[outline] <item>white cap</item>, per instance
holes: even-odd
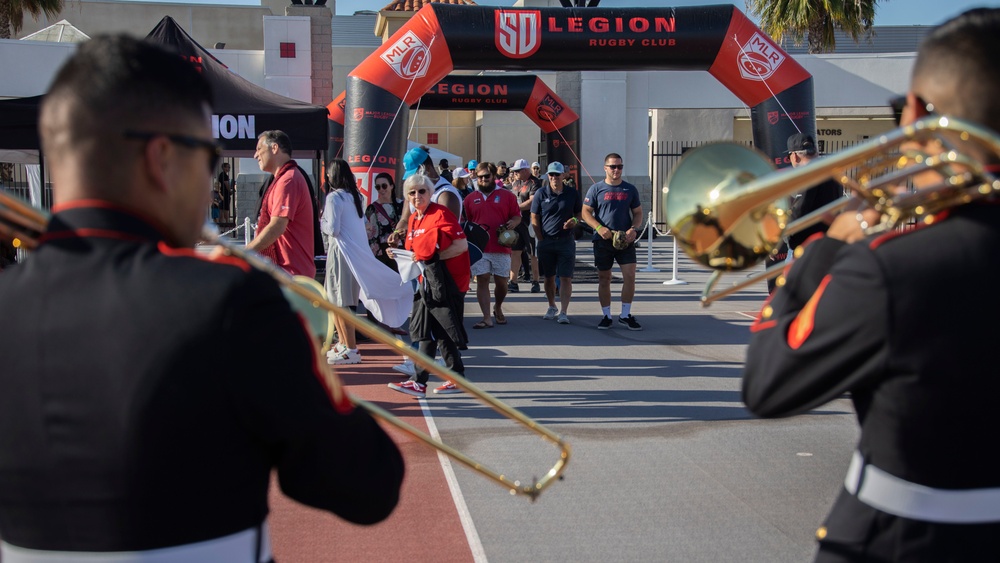
[[[459,167],[453,171],[453,178],[459,179],[464,178],[470,177],[471,173],[465,168]]]
[[[531,163],[531,167],[532,169],[536,168],[540,168],[540,163],[536,161]]]
[[[517,159],[510,168],[511,171],[516,171],[524,169],[528,169],[530,168],[527,161],[524,159]]]

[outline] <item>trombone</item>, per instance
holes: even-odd
[[[743,270],[760,262],[777,249],[783,238],[801,231],[844,209],[854,198],[842,198],[791,222],[786,197],[833,178],[858,195],[861,201],[882,214],[880,222],[865,229],[866,235],[884,232],[912,220],[932,222],[934,213],[1000,192],[1000,180],[984,168],[985,155],[1000,160],[1000,138],[994,132],[957,118],[930,116],[835,155],[822,158],[802,167],[776,173],[766,155],[736,143],[718,142],[691,150],[674,168],[663,191],[663,212],[679,246],[695,261],[714,270],[700,298],[704,306],[758,282],[779,276],[786,266],[781,263],[730,287],[711,293],[724,272]],[[931,171],[944,179],[912,193],[899,193],[897,187],[913,177]],[[923,141],[939,150],[935,152],[918,151],[906,145]]]
[[[558,448],[560,453],[557,462],[539,479],[532,478],[530,482],[521,482],[489,468],[474,459],[404,422],[379,406],[350,395],[346,396],[353,404],[414,438],[420,442],[440,452],[509,490],[511,495],[523,495],[534,501],[547,488],[557,480],[561,480],[571,452],[570,446],[559,435],[510,406],[505,404],[456,373],[438,364],[429,357],[412,348],[365,319],[326,300],[323,290],[316,291],[316,282],[309,277],[299,281],[256,252],[234,246],[221,239],[215,226],[207,223],[201,235],[205,242],[218,245],[224,253],[243,259],[252,266],[269,274],[283,287],[291,306],[309,320],[311,330],[321,336],[328,328],[316,326],[316,309],[328,313],[317,317],[328,319],[328,314],[341,316],[347,323],[371,338],[412,359],[415,364],[442,378],[452,381],[457,386],[486,404],[503,416],[518,422]],[[11,240],[15,247],[34,249],[48,222],[48,214],[0,190],[0,238]],[[345,396],[341,382],[330,369],[324,373],[335,402]],[[324,357],[320,364],[326,365]]]

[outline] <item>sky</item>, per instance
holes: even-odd
[[[1000,1],[975,0],[881,0],[876,11],[876,25],[935,25],[970,8],[982,6],[1000,7]],[[601,0],[599,7],[674,7],[704,5],[727,3],[726,0],[676,0],[670,1],[648,0]],[[359,10],[376,10],[388,4],[390,0],[336,0],[337,15],[350,15]],[[476,0],[479,5],[513,6],[513,0]],[[223,0],[218,3],[248,5],[260,5],[259,0]],[[746,13],[748,11],[742,0],[731,1]],[[206,0],[171,0],[176,2],[211,3]]]

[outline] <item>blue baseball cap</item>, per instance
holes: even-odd
[[[564,167],[561,163],[557,162],[553,162],[548,165],[547,174],[564,174],[565,172]]]
[[[467,168],[469,171],[474,173],[478,165],[478,161],[476,160],[470,160],[467,165]]]
[[[403,162],[404,166],[404,174],[402,179],[405,181],[406,179],[416,173],[421,165],[425,164],[429,157],[429,154],[423,149],[419,147],[412,148],[404,156]]]

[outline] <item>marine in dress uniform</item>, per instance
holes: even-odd
[[[863,237],[861,224],[875,220],[871,212],[841,214],[825,236],[806,243],[803,254],[788,270],[786,284],[775,292],[753,325],[743,383],[744,400],[751,411],[766,418],[800,414],[849,393],[862,431],[840,494],[819,532],[818,561],[996,561],[1000,555],[1000,454],[989,439],[1000,431],[996,402],[1000,394],[1000,379],[995,375],[996,341],[994,330],[983,330],[984,320],[1000,316],[1000,295],[988,284],[1000,277],[1000,203],[992,198],[945,210],[906,231]],[[1000,9],[967,12],[931,33],[920,51],[903,118],[906,125],[933,111],[977,121],[997,130],[1000,65],[994,38],[1000,33]],[[988,69],[993,96],[983,99],[962,85],[968,75]],[[975,153],[993,173],[1000,172],[996,155]],[[926,179],[914,178],[914,183],[924,188]]]
[[[39,247],[23,264],[0,275],[0,292],[5,330],[0,349],[0,546],[3,563],[96,561],[129,562],[269,561],[267,494],[273,469],[286,496],[361,524],[384,520],[397,503],[403,468],[399,451],[373,420],[342,397],[333,401],[314,342],[272,278],[234,257],[207,258],[191,249],[203,224],[211,172],[218,154],[211,143],[207,84],[187,61],[155,46],[121,36],[95,38],[82,45],[59,74],[41,109],[42,139],[50,158],[57,205]],[[105,146],[115,147],[116,170],[100,183]],[[146,100],[158,111],[135,111]],[[108,90],[124,94],[111,102]]]

